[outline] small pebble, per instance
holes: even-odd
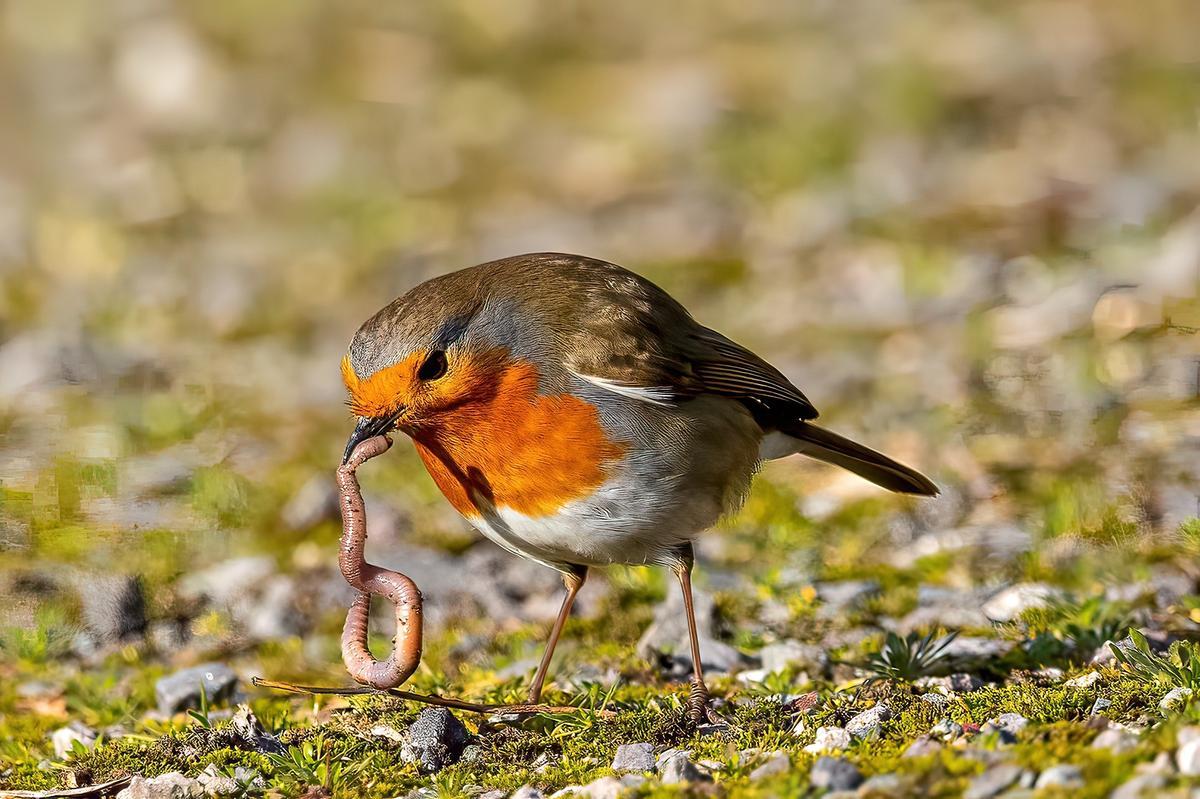
[[[841,758],[822,756],[815,761],[810,773],[810,782],[814,787],[827,789],[831,791],[846,791],[855,789],[863,782],[863,778],[857,767],[848,761]]]
[[[1063,684],[1069,687],[1084,688],[1089,688],[1096,684],[1101,678],[1101,674],[1096,671],[1091,671],[1067,681]]]
[[[775,752],[770,755],[767,760],[750,772],[749,779],[752,781],[756,781],[781,774],[786,773],[791,767],[790,759],[786,752]]]
[[[633,743],[618,746],[610,768],[617,772],[641,772],[654,771],[656,764],[653,745],[649,743]]]
[[[1192,689],[1185,687],[1176,687],[1167,693],[1160,701],[1158,705],[1160,710],[1164,715],[1181,710],[1189,703],[1194,693]]]
[[[881,702],[875,706],[858,714],[847,723],[845,729],[855,738],[864,739],[878,736],[882,730],[883,723],[891,717],[891,711],[887,704]]]
[[[902,758],[914,758],[923,757],[936,754],[941,751],[944,747],[942,743],[928,736],[922,736],[909,745],[902,755]]]
[[[1055,787],[1066,789],[1082,788],[1085,783],[1080,767],[1068,764],[1060,764],[1047,769],[1038,776],[1035,786],[1039,790],[1044,788]]]
[[[1134,749],[1138,742],[1138,737],[1128,729],[1113,726],[1102,731],[1092,742],[1092,748],[1099,749],[1108,749],[1117,755]]]
[[[56,758],[64,761],[75,749],[75,744],[79,743],[86,749],[93,748],[98,738],[97,731],[78,721],[72,721],[68,725],[53,731],[51,738]]]
[[[1179,746],[1175,756],[1175,761],[1180,773],[1189,776],[1200,775],[1200,738],[1194,738]]]
[[[690,783],[694,782],[709,781],[710,777],[699,770],[691,759],[689,750],[668,750],[674,753],[665,759],[659,758],[658,771],[661,781],[666,784]]]
[[[1002,764],[993,767],[972,779],[963,795],[963,799],[989,799],[999,794],[1016,783],[1021,778],[1023,771],[1021,767],[1011,764]]]
[[[816,754],[840,751],[849,747],[851,743],[851,735],[847,730],[839,727],[820,727],[816,731],[815,741],[804,748],[805,752]]]

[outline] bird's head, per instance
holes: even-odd
[[[500,306],[481,297],[475,287],[451,276],[427,282],[387,306],[358,328],[340,368],[348,394],[348,405],[358,420],[345,451],[344,462],[360,441],[397,429],[414,436],[435,429],[455,415],[461,418],[496,394],[502,373],[510,366],[513,323]]]

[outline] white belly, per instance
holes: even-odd
[[[639,479],[627,470],[622,471],[590,496],[568,502],[553,515],[532,517],[506,507],[487,506],[477,497],[478,506],[490,508],[482,516],[469,518],[469,522],[486,537],[507,550],[550,566],[575,565],[647,564],[668,562],[672,551],[715,522],[726,508],[720,496],[693,496],[674,478],[653,480]]]

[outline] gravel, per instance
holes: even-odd
[[[821,727],[816,730],[814,742],[804,747],[804,751],[811,753],[821,753],[841,751],[849,747],[851,743],[851,735],[846,729],[838,727]]]
[[[1074,789],[1083,787],[1085,783],[1081,769],[1076,766],[1068,764],[1061,764],[1049,768],[1042,772],[1037,779],[1035,786],[1039,790],[1052,787],[1064,789]]]
[[[158,680],[154,686],[158,710],[167,716],[187,710],[200,707],[202,687],[210,705],[230,700],[236,691],[238,683],[237,675],[226,665],[214,662],[200,665],[179,671]]]
[[[661,755],[658,760],[658,771],[661,781],[665,784],[704,782],[711,781],[710,777],[704,773],[692,762],[690,750],[669,750]]]
[[[1014,784],[1021,778],[1023,771],[1021,767],[1011,764],[1001,764],[990,768],[970,781],[967,788],[963,794],[963,799],[989,799],[1001,793]]]
[[[1161,712],[1165,715],[1173,713],[1183,709],[1190,701],[1194,693],[1191,688],[1183,687],[1176,687],[1167,693],[1160,701],[1158,705]]]
[[[1002,590],[989,599],[982,607],[984,615],[991,620],[997,622],[1008,622],[1016,620],[1021,614],[1030,609],[1047,606],[1050,599],[1061,594],[1057,589],[1042,583],[1020,583]]]
[[[68,725],[54,731],[51,737],[56,759],[63,760],[73,751],[77,742],[87,749],[91,749],[95,744],[98,738],[97,731],[79,721],[71,721]]]
[[[885,703],[881,703],[856,715],[846,725],[846,731],[855,738],[862,739],[876,737],[882,732],[883,723],[891,717],[890,707]]]
[[[653,743],[633,743],[618,746],[611,767],[616,772],[641,772],[654,771],[656,762]]]
[[[813,765],[810,774],[810,782],[814,787],[826,789],[833,791],[846,791],[855,789],[863,782],[863,778],[857,767],[845,759],[828,756],[820,756]]]
[[[759,653],[762,669],[768,673],[780,672],[790,668],[807,671],[817,674],[823,673],[828,665],[828,656],[824,648],[818,645],[799,642],[793,639],[787,639],[764,646]]]
[[[769,754],[766,760],[751,771],[748,778],[752,781],[756,781],[785,773],[791,769],[790,759],[787,753],[781,751]]]
[[[410,727],[401,750],[401,757],[405,762],[414,763],[422,773],[435,773],[456,762],[470,739],[470,734],[462,723],[447,708],[431,707],[422,711]]]
[[[117,799],[200,799],[207,796],[205,786],[198,780],[187,777],[179,772],[171,772],[150,778],[134,776],[128,786],[117,794]]]

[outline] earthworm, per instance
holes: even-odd
[[[337,474],[343,530],[340,542],[339,565],[345,580],[359,592],[350,607],[343,630],[341,646],[344,664],[355,681],[381,691],[402,685],[416,670],[420,662],[422,646],[422,596],[415,583],[403,574],[365,562],[366,514],[359,484],[354,472],[365,462],[387,451],[393,443],[385,435],[379,435],[363,441],[356,446],[348,461],[337,469]],[[368,631],[371,594],[381,596],[391,603],[395,611],[396,629],[392,651],[386,660],[377,660],[368,649]]]

